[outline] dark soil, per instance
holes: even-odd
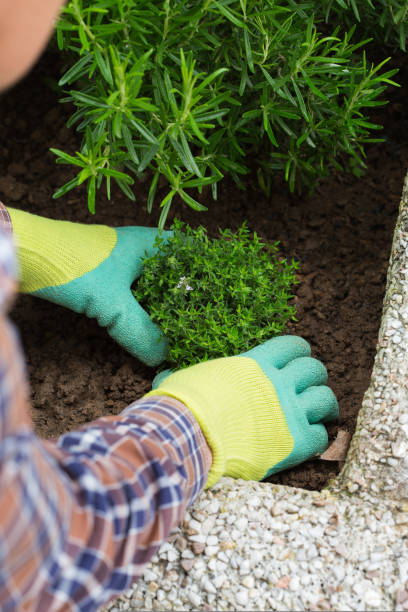
[[[212,234],[220,227],[238,228],[244,220],[267,241],[280,240],[283,254],[301,261],[297,290],[298,321],[289,331],[301,335],[311,343],[314,356],[323,361],[329,371],[329,381],[340,402],[340,422],[329,426],[330,439],[334,438],[339,427],[353,433],[359,408],[371,374],[381,314],[388,260],[408,154],[407,89],[403,87],[390,93],[391,104],[373,114],[372,119],[385,125],[386,143],[368,148],[368,172],[361,178],[335,174],[320,186],[311,198],[289,195],[286,185],[277,178],[270,199],[261,192],[254,177],[249,177],[247,191],[240,191],[229,179],[221,183],[219,202],[208,201],[208,213],[195,213],[178,204],[173,212],[192,225],[205,224]],[[33,417],[37,432],[46,438],[55,436],[105,414],[116,414],[148,390],[155,372],[141,364],[117,346],[96,322],[47,302],[20,295],[11,314],[20,329],[27,360],[32,392]],[[129,202],[118,189],[110,202],[100,195],[95,218],[88,213],[84,190],[77,190],[58,200],[51,199],[52,192],[72,176],[72,168],[55,165],[54,157],[48,150],[51,146],[72,152],[76,147],[75,136],[64,126],[70,111],[59,103],[48,78],[58,76],[58,63],[49,51],[31,75],[0,99],[1,132],[0,147],[0,197],[6,204],[54,218],[91,223],[156,225],[158,216],[146,214],[146,186],[141,184],[136,203]],[[315,459],[277,477],[272,481],[310,489],[320,489],[340,470],[341,463]],[[400,72],[399,81],[407,84],[407,69]],[[392,62],[397,66],[407,62],[398,56]]]

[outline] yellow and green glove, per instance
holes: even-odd
[[[147,395],[162,395],[174,397],[186,405],[198,421],[213,455],[213,461],[206,487],[210,487],[223,475],[250,480],[261,480],[275,473],[296,465],[327,449],[328,437],[324,422],[336,419],[338,415],[338,404],[332,391],[327,385],[327,371],[320,361],[310,357],[310,346],[304,339],[294,336],[281,336],[268,341],[245,353],[238,356],[207,361],[162,377],[157,387]]]
[[[142,256],[153,253],[153,246],[158,230],[145,227],[128,227],[112,228],[102,225],[90,225],[52,220],[14,209],[8,208],[17,245],[21,276],[20,291],[45,299],[96,319],[121,346],[148,365],[153,366],[163,362],[167,353],[167,343],[161,332],[138,303],[131,292],[131,284],[142,273]],[[169,232],[163,232],[164,238]]]

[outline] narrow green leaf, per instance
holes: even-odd
[[[209,209],[203,205],[189,195],[188,193],[181,189],[179,193],[182,199],[193,209],[197,211],[204,211]]]
[[[141,122],[135,119],[130,119],[131,124],[145,139],[153,144],[158,145],[158,141],[157,139],[147,127]]]
[[[245,29],[244,32],[244,40],[246,55],[247,60],[249,68],[252,73],[254,73],[254,66],[253,62],[252,51],[250,43],[249,36],[247,29]]]
[[[108,177],[106,177],[106,192],[108,201],[112,200],[111,199],[111,179],[108,175]]]
[[[175,190],[171,190],[162,200],[160,203],[160,207],[165,207],[169,201],[170,203],[176,193],[176,191]]]
[[[201,178],[202,178],[202,174],[191,152],[189,145],[184,133],[181,129],[180,134],[180,138],[181,144],[185,157],[188,161],[195,174]]]
[[[304,69],[301,66],[300,71],[304,79],[311,90],[314,94],[326,101],[328,100],[327,96],[322,93],[313,82],[309,77]]]
[[[221,176],[212,175],[212,176],[200,178],[198,179],[191,179],[183,182],[183,187],[191,188],[196,187],[202,187],[208,185],[213,184],[218,181],[222,178],[222,174]]]
[[[139,166],[138,169],[139,172],[143,172],[147,167],[155,156],[156,154],[159,150],[159,144],[154,144],[149,148],[148,148],[143,156]]]
[[[153,105],[150,100],[151,99],[146,97],[144,98],[136,98],[132,100],[132,104],[135,106],[147,111],[151,112],[155,112],[159,110],[157,106]]]
[[[274,146],[278,147],[279,145],[277,140],[274,134],[268,117],[265,111],[263,114],[263,121],[265,130],[270,140]]]
[[[99,171],[103,176],[109,176],[116,179],[119,179],[125,183],[129,184],[133,184],[134,180],[127,174],[112,168],[100,168]]]
[[[218,7],[219,11],[230,21],[235,25],[241,28],[245,28],[245,24],[228,9],[222,3],[217,0],[213,0],[213,4]]]
[[[89,181],[88,184],[88,207],[89,211],[93,214],[95,214],[95,208],[96,186],[96,177],[92,176]]]
[[[130,157],[134,163],[138,166],[140,162],[139,158],[137,154],[134,146],[133,143],[132,135],[128,127],[124,122],[122,125],[122,134]]]
[[[77,179],[77,184],[79,185],[83,183],[84,181],[90,177],[92,173],[90,168],[85,168],[78,174]]]
[[[179,111],[176,100],[174,96],[174,89],[171,82],[169,74],[167,70],[165,70],[164,75],[164,81],[166,88],[166,97],[169,101],[175,117],[178,117],[179,113]]]
[[[52,197],[56,199],[64,195],[78,185],[78,176],[69,181],[61,187],[55,191]]]
[[[72,98],[79,101],[84,103],[87,105],[94,106],[100,108],[109,108],[109,105],[103,102],[102,102],[96,98],[78,91],[72,91],[71,94]]]
[[[89,42],[85,32],[83,28],[83,26],[80,26],[78,30],[78,33],[80,41],[84,50],[89,51]]]
[[[163,207],[161,214],[159,219],[158,226],[159,231],[163,231],[165,223],[171,206],[172,200],[172,198],[170,198]]]
[[[243,62],[242,65],[240,83],[238,93],[239,91],[239,96],[242,97],[245,91],[247,85],[248,79],[247,69],[247,65]]]
[[[194,88],[194,92],[197,93],[201,91],[207,87],[212,81],[222,74],[229,71],[228,68],[219,68],[207,77],[198,85]]]
[[[121,111],[117,111],[114,116],[112,127],[113,128],[113,132],[116,137],[116,138],[121,139],[122,135],[122,129],[121,131],[122,125],[122,113]]]
[[[151,213],[154,200],[157,188],[158,182],[160,176],[160,172],[156,171],[153,177],[149,190],[147,202],[147,209],[148,213]]]
[[[57,45],[59,50],[62,51],[64,48],[64,41],[63,32],[62,28],[57,27]]]
[[[208,145],[209,141],[205,138],[198,126],[197,122],[196,122],[192,113],[190,113],[188,118],[189,120],[190,125],[194,133],[197,137],[203,144]]]
[[[261,70],[265,77],[268,82],[275,91],[276,88],[276,86],[275,82],[266,70],[261,64],[260,66]]]
[[[300,108],[303,115],[306,120],[306,121],[310,122],[310,117],[307,111],[305,103],[303,97],[297,84],[295,79],[293,78],[292,77],[292,82],[296,97],[299,103]]]
[[[113,87],[113,79],[110,67],[109,61],[105,61],[105,60],[100,50],[96,46],[95,51],[95,58],[98,65],[100,71],[105,80]]]
[[[92,58],[90,54],[86,54],[71,67],[61,78],[58,82],[58,85],[61,87],[67,83],[76,79],[79,75],[83,74],[83,70],[86,66],[92,62]]]
[[[116,178],[115,179],[116,182],[120,188],[130,200],[135,201],[136,199],[134,194],[130,188],[129,187],[127,183],[120,179]]]
[[[76,157],[74,157],[58,149],[54,148],[50,148],[50,151],[67,163],[82,167],[85,167],[86,164],[82,161]]]
[[[351,5],[355,16],[358,22],[359,20],[360,22],[360,17],[357,5],[355,1],[356,0],[350,0]]]

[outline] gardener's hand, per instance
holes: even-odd
[[[328,437],[323,423],[338,418],[338,405],[332,390],[326,386],[327,372],[321,362],[310,357],[310,347],[306,341],[297,336],[281,336],[266,342],[239,356],[208,361],[173,373],[159,383],[158,388],[147,395],[169,395],[183,402],[193,413],[201,427],[213,454],[213,463],[206,487],[211,486],[223,475],[246,479],[261,480],[277,472],[296,465],[327,449]]]
[[[17,244],[21,275],[21,291],[46,299],[98,320],[99,324],[107,328],[109,334],[130,353],[148,365],[156,365],[165,359],[167,352],[167,343],[160,331],[135,299],[130,289],[132,283],[142,272],[142,258],[147,250],[150,255],[158,232],[155,228],[139,227],[123,227],[114,229],[103,225],[86,225],[48,219],[13,209],[9,209]]]

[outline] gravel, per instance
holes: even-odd
[[[344,469],[330,487],[318,493],[288,487],[223,478],[210,490],[202,494],[186,515],[183,523],[170,537],[146,569],[141,580],[103,610],[111,612],[128,610],[408,610],[408,297],[408,179],[407,175],[390,258],[384,307],[373,374],[361,408],[356,431],[351,443]]]

